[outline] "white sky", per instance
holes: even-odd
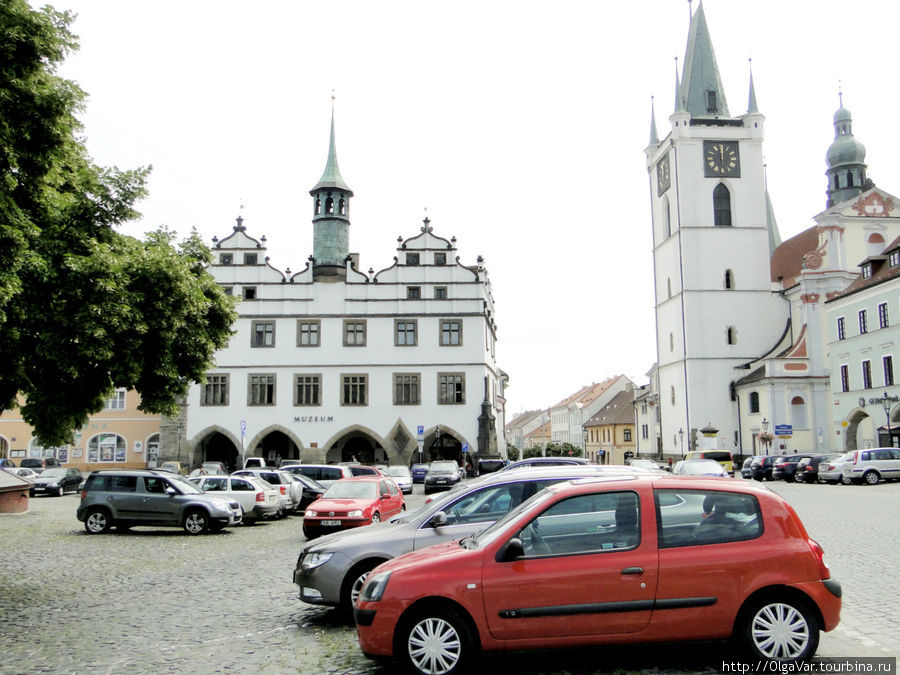
[[[426,209],[437,235],[456,238],[463,264],[483,255],[492,280],[499,329],[498,362],[511,378],[507,394],[509,419],[522,410],[549,406],[586,384],[623,373],[642,385],[655,357],[648,176],[642,151],[649,141],[650,97],[655,96],[659,137],[666,135],[674,98],[674,57],[682,61],[689,27],[686,0],[582,1],[292,1],[56,0],[54,7],[76,11],[81,48],[61,70],[91,95],[84,119],[88,148],[98,164],[128,168],[153,164],[149,198],[138,205],[144,217],[123,230],[137,236],[164,223],[184,235],[195,226],[206,241],[229,234],[242,202],[248,235],[266,235],[273,265],[298,271],[312,252],[311,200],[308,193],[325,167],[332,88],[336,91],[337,148],[342,175],[354,191],[350,250],[361,254],[361,269],[389,267],[399,237],[415,236]],[[704,6],[731,115],[746,112],[750,56],[760,112],[766,115],[768,184],[783,239],[805,230],[825,204],[824,154],[832,140],[839,79],[874,181],[890,192],[900,191],[895,137],[899,90],[893,81],[900,3],[875,0],[796,2],[768,0],[706,0]]]

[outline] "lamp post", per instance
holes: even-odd
[[[583,455],[586,459],[588,458],[587,447],[588,432],[587,428],[583,427],[582,426],[583,446]]]
[[[761,424],[763,428],[763,432],[765,439],[763,442],[766,444],[766,455],[770,454],[769,453],[769,447],[770,443],[768,440],[767,430],[768,430],[769,423],[767,419],[763,417]]]
[[[678,433],[680,438],[680,448],[682,460],[684,457],[684,445],[683,441],[684,437],[684,432],[683,428],[680,428]]]
[[[890,412],[892,405],[900,400],[897,396],[891,396],[885,391],[882,397],[874,398],[870,398],[869,401],[872,404],[880,403],[885,413],[887,422],[887,429],[888,443],[889,447],[893,447],[893,443]]]

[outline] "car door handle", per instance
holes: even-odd
[[[627,575],[640,575],[644,573],[644,568],[637,566],[632,567],[627,567],[622,570],[620,574]]]

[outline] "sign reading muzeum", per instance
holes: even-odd
[[[326,170],[312,190],[313,254],[300,272],[280,271],[268,262],[265,237],[254,238],[240,216],[228,237],[214,240],[212,273],[227,292],[239,298],[239,315],[230,344],[216,355],[216,368],[207,373],[206,382],[190,389],[183,412],[186,444],[192,466],[202,461],[220,461],[233,468],[246,456],[261,456],[271,463],[290,458],[319,463],[345,461],[400,463],[419,461],[418,428],[423,427],[422,459],[451,458],[462,464],[481,456],[507,456],[503,438],[505,373],[497,367],[494,303],[488,274],[480,256],[472,266],[460,263],[455,240],[436,236],[427,217],[416,235],[399,241],[394,262],[380,271],[361,272],[358,254],[349,252],[350,204],[353,193],[341,176],[336,158],[333,115]]]

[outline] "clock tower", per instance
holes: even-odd
[[[770,350],[787,323],[787,304],[772,292],[769,261],[778,237],[768,206],[763,163],[764,116],[759,113],[751,74],[746,114],[731,116],[717,66],[702,1],[692,15],[682,73],[676,72],[676,96],[668,134],[659,139],[653,114],[646,160],[651,179],[652,218],[661,450],[668,454],[682,454],[699,447],[701,429],[710,425],[719,430],[715,439],[704,439],[704,445],[736,452],[740,413],[734,400],[732,382],[748,373],[742,366]]]

